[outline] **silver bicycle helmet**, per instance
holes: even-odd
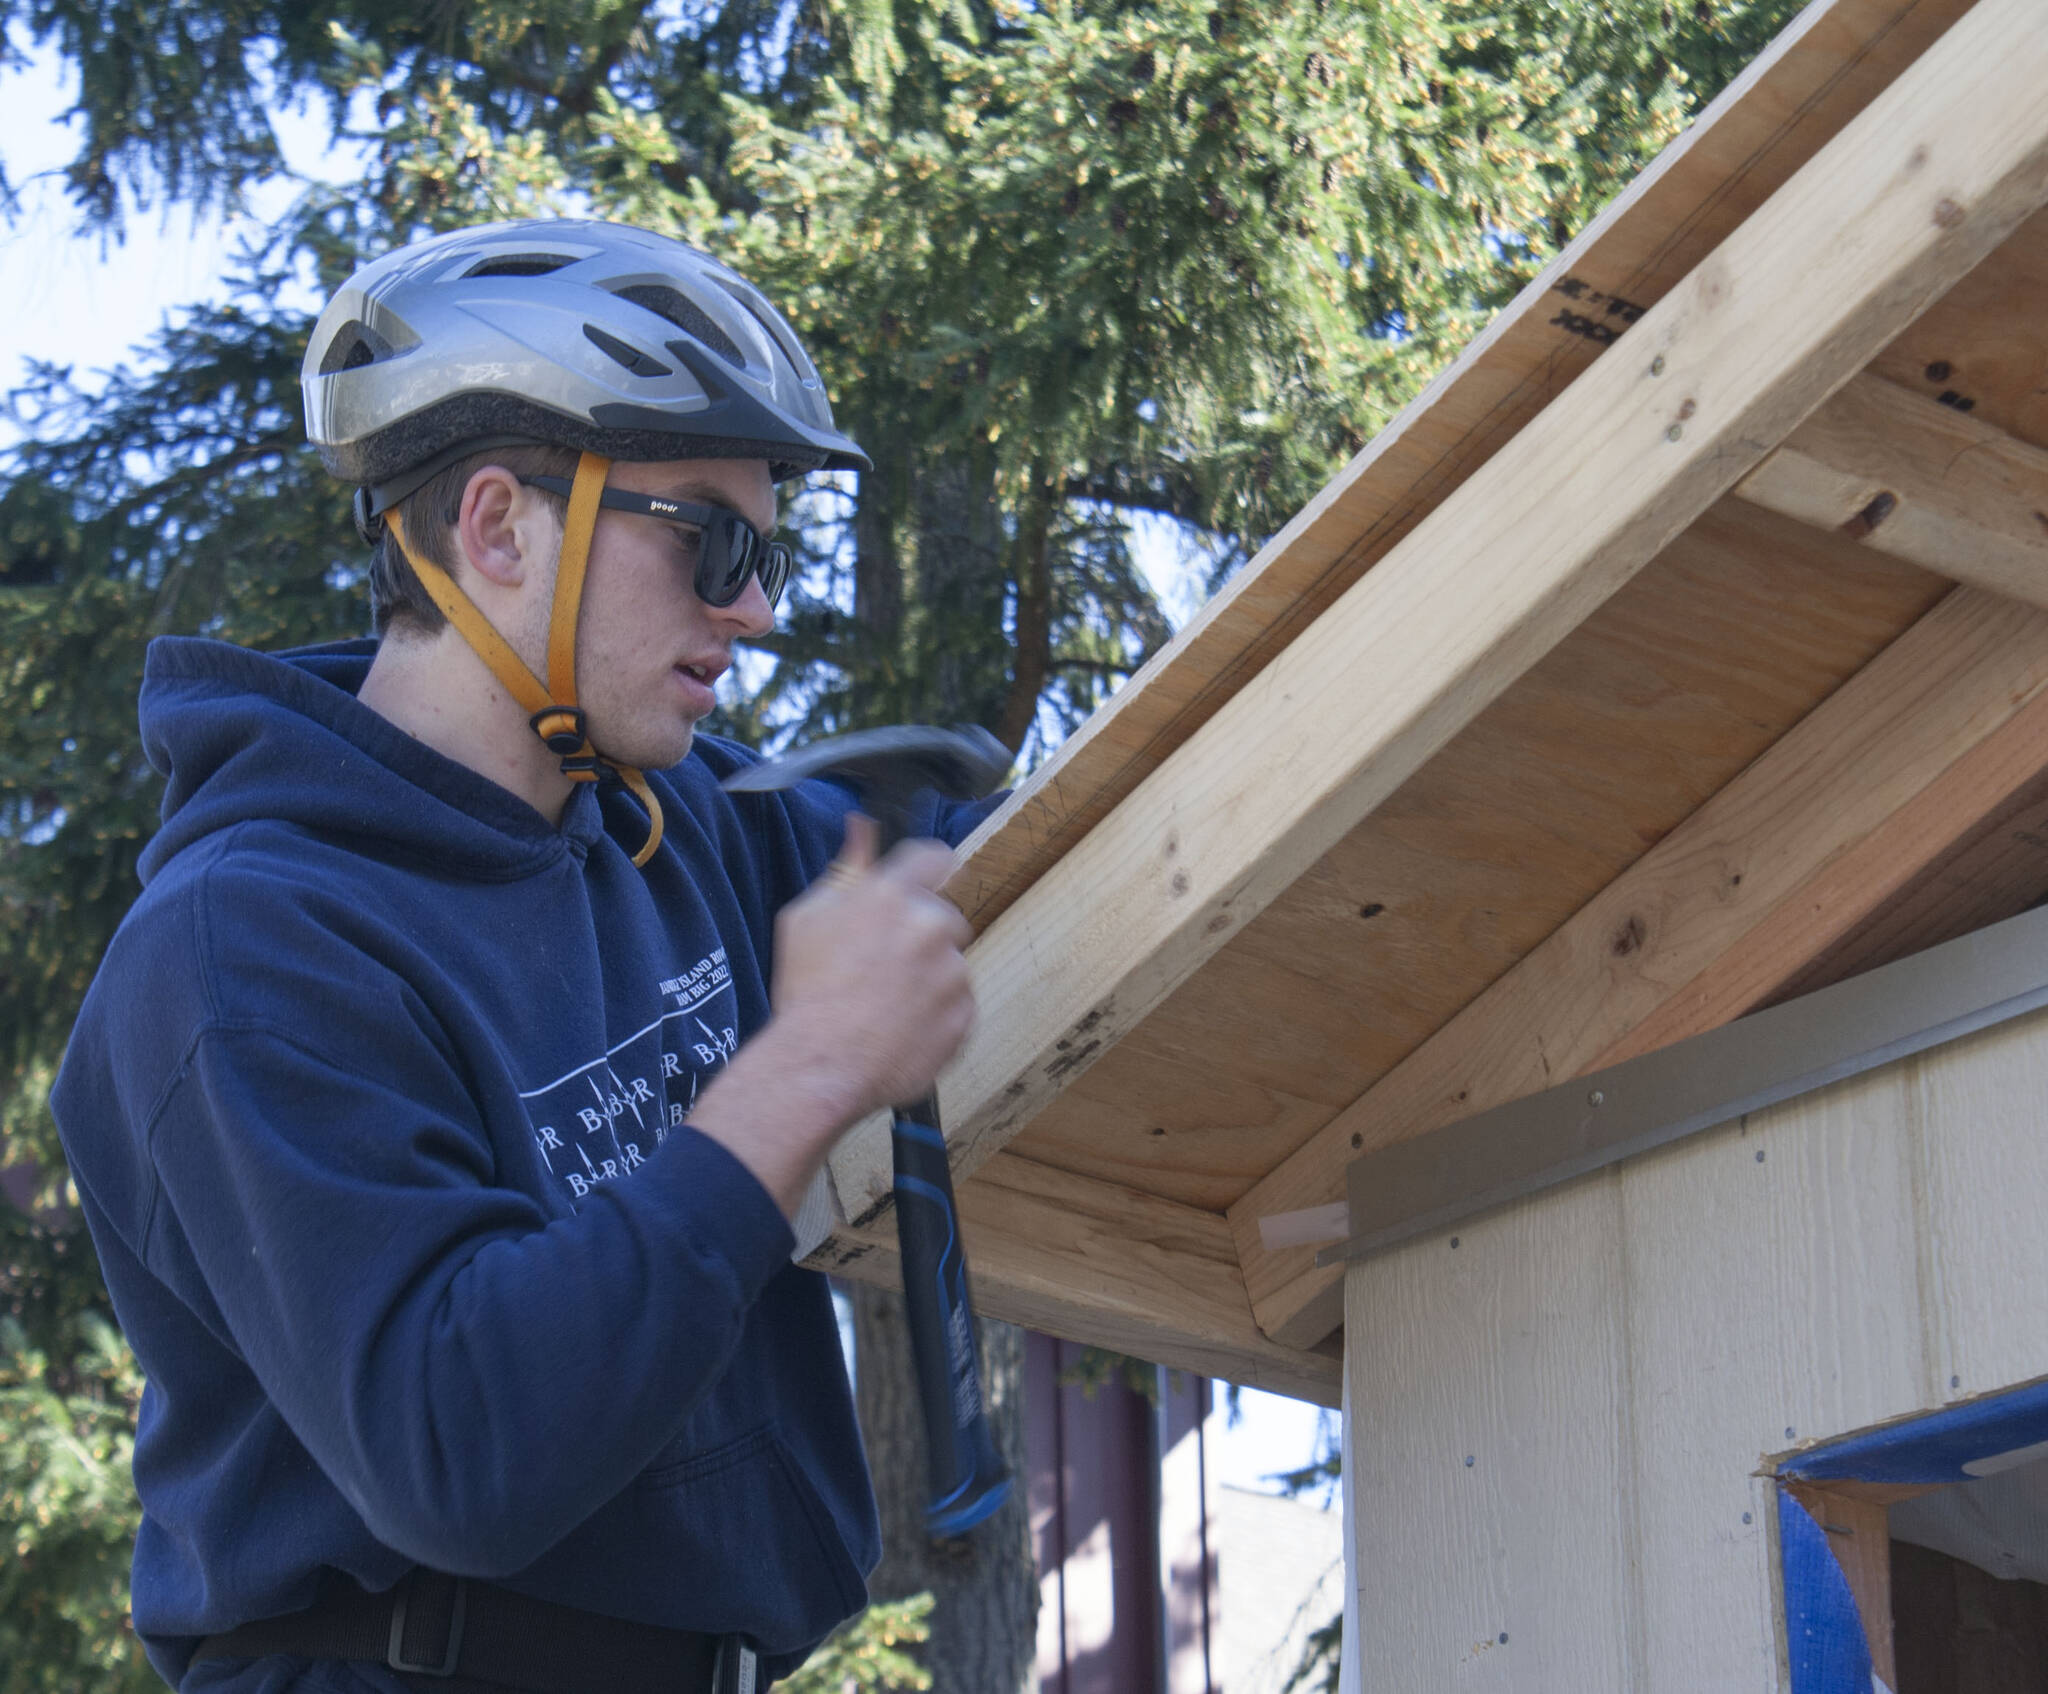
[[[869,469],[860,447],[836,430],[820,378],[786,321],[755,287],[708,255],[671,239],[618,224],[584,220],[524,220],[455,231],[396,250],[363,267],[336,295],[316,322],[302,370],[308,434],[332,474],[366,488],[359,511],[383,513],[453,460],[479,448],[535,440],[625,461],[717,456],[766,459],[777,481],[818,469]]]

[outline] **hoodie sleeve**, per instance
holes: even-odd
[[[537,1201],[492,1181],[490,1146],[456,1068],[426,1040],[374,1067],[317,1036],[252,1021],[204,1028],[149,1129],[164,1200],[149,1228],[149,1253],[161,1272],[189,1256],[234,1345],[294,1433],[380,1540],[409,1557],[456,1574],[495,1578],[521,1570],[626,1485],[653,1457],[729,1359],[756,1295],[786,1262],[792,1239],[780,1213],[741,1164],[687,1127],[672,1134],[634,1181],[599,1188],[574,1216],[548,1218]]]

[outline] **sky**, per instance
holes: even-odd
[[[0,225],[0,354],[0,394],[19,386],[33,357],[73,366],[82,374],[117,367],[178,308],[220,296],[242,227],[211,215],[198,219],[182,208],[135,214],[119,244],[77,232],[77,219],[55,174],[75,151],[74,132],[60,121],[76,90],[53,59],[42,55],[23,68],[0,73],[0,157],[21,198],[13,220]],[[1236,1418],[1221,1392],[1209,1431],[1210,1464],[1223,1484],[1273,1492],[1272,1475],[1311,1464],[1334,1431],[1334,1413],[1248,1388],[1238,1395]],[[1176,629],[1202,600],[1200,553],[1169,520],[1146,518],[1133,526],[1133,549]],[[338,162],[327,155],[324,113],[286,112],[276,120],[287,163],[306,176],[326,176]],[[274,217],[290,200],[294,186],[280,181],[254,196],[253,214]],[[18,425],[0,413],[0,448],[19,437]]]
[[[75,151],[75,132],[59,120],[75,94],[75,82],[61,73],[54,58],[38,55],[27,67],[0,73],[0,158],[21,199],[13,219],[0,224],[0,342],[0,393],[22,383],[31,357],[73,364],[81,374],[120,366],[176,306],[219,296],[240,227],[210,215],[198,219],[182,208],[133,214],[121,243],[77,234],[77,219],[56,173]],[[324,135],[312,120],[297,114],[279,125],[289,161],[299,170],[318,170]],[[293,187],[280,182],[254,196],[257,215],[275,215],[289,202]],[[19,432],[10,421],[0,418],[0,439],[12,440]]]

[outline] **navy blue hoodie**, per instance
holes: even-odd
[[[790,1264],[791,1230],[755,1178],[687,1121],[697,1091],[766,1020],[773,917],[836,853],[852,795],[815,782],[777,796],[726,796],[718,780],[752,755],[702,735],[680,767],[649,776],[667,818],[663,845],[643,871],[630,864],[647,819],[618,787],[579,786],[558,827],[490,781],[430,751],[354,699],[375,648],[366,641],[274,657],[203,640],[153,644],[141,702],[145,749],[168,779],[163,827],[142,856],[144,891],[115,937],[80,1017],[52,1102],[117,1312],[147,1375],[133,1467],[145,1515],[134,1559],[134,1621],[159,1672],[178,1684],[198,1637],[309,1605],[329,1571],[381,1591],[419,1564],[624,1619],[753,1637],[777,1677],[863,1602],[879,1534],[825,1281]],[[205,1662],[186,1688],[285,1687],[293,1666]],[[388,1672],[323,1665],[319,1687],[398,1690]],[[958,841],[981,811],[958,807],[926,821]]]

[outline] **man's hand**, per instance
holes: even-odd
[[[967,1036],[974,1009],[963,950],[973,935],[967,920],[937,891],[951,870],[953,853],[936,842],[906,841],[877,865],[873,821],[857,814],[849,819],[846,847],[825,878],[778,916],[773,998],[777,1022],[801,1030],[813,1058],[846,1084],[849,1123],[875,1109],[920,1099]]]
[[[875,1109],[914,1102],[925,1094],[966,1037],[975,1011],[963,949],[973,934],[964,916],[937,892],[952,867],[952,852],[935,842],[905,842],[877,864],[873,821],[857,814],[849,817],[846,844],[828,874],[778,916],[772,1019],[702,1094],[690,1122],[745,1163],[788,1215],[793,1216],[813,1175],[840,1134]]]

